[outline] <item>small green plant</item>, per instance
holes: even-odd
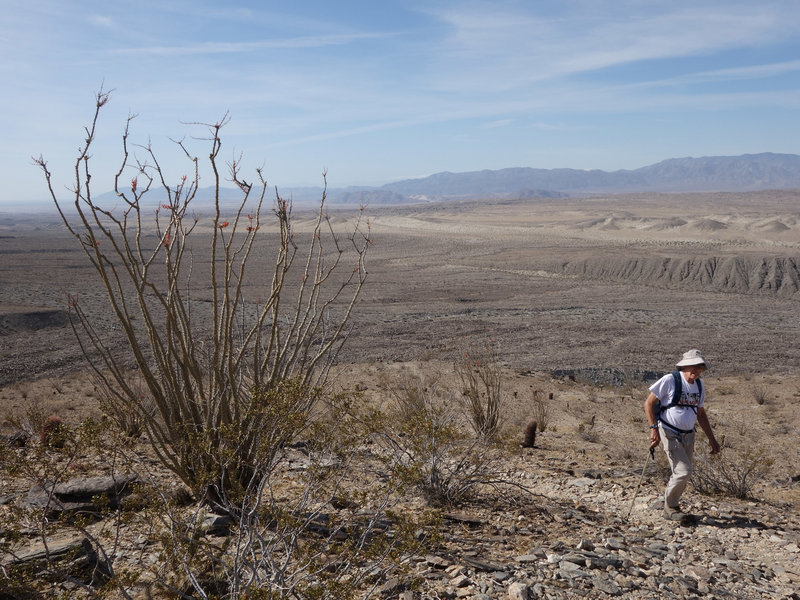
[[[39,432],[40,441],[42,445],[48,448],[63,448],[66,443],[68,431],[67,427],[59,416],[55,415],[51,415],[44,419],[41,425]]]

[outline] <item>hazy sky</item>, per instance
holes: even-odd
[[[633,169],[673,157],[773,152],[800,153],[800,3],[796,0],[729,0],[377,1],[156,1],[0,0],[0,64],[2,69],[0,171],[0,204],[44,198],[47,189],[30,157],[42,154],[58,177],[58,191],[69,185],[77,149],[93,111],[94,93],[103,85],[114,92],[103,114],[92,160],[96,193],[111,190],[121,155],[120,136],[128,113],[135,113],[131,141],[154,144],[170,181],[189,171],[186,161],[169,140],[184,138],[201,158],[209,153],[200,129],[185,122],[215,122],[229,112],[222,155],[227,162],[243,153],[246,169],[263,165],[269,183],[280,186],[318,185],[326,168],[330,186],[373,185],[445,171],[455,172],[523,166],[540,168]]]

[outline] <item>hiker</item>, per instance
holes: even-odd
[[[679,502],[691,475],[695,436],[695,427],[698,423],[710,442],[712,455],[721,451],[704,409],[705,390],[699,377],[710,366],[696,348],[685,353],[676,366],[679,370],[665,375],[649,388],[650,392],[643,406],[650,426],[651,449],[657,446],[664,437],[664,448],[672,473],[664,494],[664,518],[671,520],[682,520],[690,516],[680,510]]]

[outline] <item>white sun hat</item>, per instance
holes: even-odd
[[[682,359],[675,365],[678,367],[699,365],[703,365],[707,368],[710,368],[710,364],[704,359],[700,351],[696,349],[691,349],[683,354]]]

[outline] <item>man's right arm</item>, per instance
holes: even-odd
[[[644,403],[644,408],[650,430],[650,447],[652,448],[656,446],[660,443],[660,434],[657,425],[656,411],[655,408],[659,401],[658,397],[652,392],[650,392]]]

